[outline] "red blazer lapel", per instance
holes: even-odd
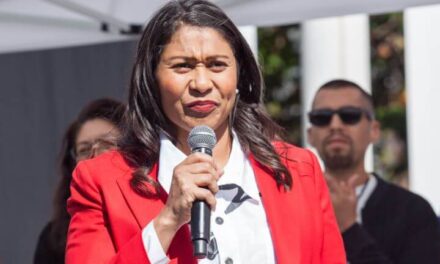
[[[274,247],[275,255],[277,263],[300,263],[301,256],[301,242],[299,238],[301,231],[296,223],[296,215],[301,213],[299,210],[294,210],[298,207],[294,200],[296,195],[293,195],[292,190],[287,192],[283,189],[278,187],[270,171],[254,159],[252,153],[249,158],[255,174],[256,180],[261,196],[269,226]],[[293,185],[295,185],[295,177],[298,175],[292,175],[294,181]],[[291,170],[291,174],[295,171]]]
[[[132,176],[130,172],[123,177],[117,178],[117,183],[126,201],[138,224],[141,229],[147,225],[160,211],[163,207],[167,199],[167,195],[165,191],[161,192],[159,198],[147,198],[140,195],[136,193],[130,185],[130,181]],[[148,176],[157,181],[157,177],[158,167],[156,163],[152,169]]]
[[[130,185],[131,173],[129,173],[124,177],[117,178],[117,183],[126,201],[138,224],[140,229],[142,229],[156,217],[165,205],[168,195],[162,187],[158,198],[146,198],[136,193]],[[170,259],[175,259],[179,263],[197,263],[197,260],[193,256],[191,237],[188,225],[184,225],[176,234],[171,244],[167,253]],[[158,166],[156,163],[149,174],[149,175],[153,180],[157,181]]]

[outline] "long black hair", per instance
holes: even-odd
[[[246,153],[252,152],[256,160],[273,172],[273,176],[279,186],[290,188],[292,183],[291,175],[280,159],[271,142],[282,134],[282,129],[270,119],[264,108],[263,101],[263,82],[261,72],[250,48],[238,29],[220,8],[208,1],[198,0],[179,0],[169,2],[158,11],[147,24],[138,45],[137,57],[134,65],[129,92],[126,129],[120,146],[125,158],[135,169],[131,182],[132,187],[140,194],[148,197],[157,195],[158,183],[147,176],[153,165],[158,161],[160,148],[159,137],[159,131],[169,132],[171,126],[162,109],[159,88],[155,76],[155,72],[164,48],[169,42],[173,34],[183,25],[212,28],[219,32],[229,44],[233,51],[238,65],[238,85],[239,95],[229,121],[236,134],[241,145]]]

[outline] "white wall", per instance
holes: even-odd
[[[241,33],[247,41],[249,45],[255,56],[259,55],[258,54],[258,36],[257,27],[253,26],[240,26],[239,29]]]
[[[368,16],[362,14],[348,16],[320,19],[308,21],[302,24],[302,76],[303,133],[305,139],[306,137],[306,130],[309,125],[307,118],[307,113],[310,109],[314,95],[320,86],[331,79],[340,78],[348,79],[355,82],[368,91],[371,91],[370,55],[369,32],[369,23]],[[366,168],[371,171],[373,167],[372,150],[371,146],[368,152],[366,162]]]
[[[410,188],[415,192],[420,194],[430,202],[437,214],[440,212],[440,173],[438,164],[440,155],[440,75],[440,5],[417,8],[412,8],[405,11],[404,15],[405,37],[405,53],[407,108],[408,142]]]

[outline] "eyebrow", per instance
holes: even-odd
[[[92,142],[86,141],[80,141],[82,142],[78,142],[75,146],[76,147],[87,146]]]
[[[118,136],[112,135],[110,130],[109,132],[98,136],[94,141],[96,141],[98,139],[103,140],[107,140],[118,139]],[[90,141],[86,140],[85,141],[81,141],[76,144],[76,145],[80,146],[81,145],[87,145],[91,143]]]
[[[198,61],[195,57],[191,56],[171,56],[173,57],[166,58],[165,61],[169,61],[177,59],[190,60],[194,61]],[[210,61],[208,60],[223,59],[231,59],[231,57],[227,55],[211,55],[213,56],[209,56],[204,59]]]

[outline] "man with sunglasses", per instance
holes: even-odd
[[[349,264],[362,263],[440,263],[440,228],[435,215],[430,205],[421,197],[408,191],[384,181],[375,174],[366,172],[364,166],[365,153],[369,144],[378,140],[380,136],[380,124],[375,120],[372,97],[356,84],[345,80],[333,80],[320,87],[313,101],[312,110],[308,115],[311,126],[308,130],[308,139],[310,144],[316,148],[325,165],[325,173],[339,227],[342,234]]]

